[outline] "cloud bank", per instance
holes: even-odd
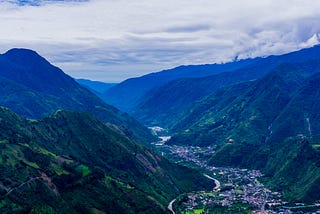
[[[46,1],[37,0],[29,1],[0,1],[0,51],[3,52],[12,47],[24,47],[34,49],[72,76],[112,82],[116,82],[132,77],[150,72],[185,64],[200,64],[226,62],[238,57],[238,59],[259,56],[266,56],[272,54],[280,54],[299,49],[312,46],[319,43],[320,23],[320,1],[308,0],[241,0],[227,0],[223,1],[213,0],[177,0],[173,1],[165,0],[143,0],[135,1],[119,0],[115,1],[107,0],[72,0],[64,1],[60,0]]]

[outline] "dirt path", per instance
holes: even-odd
[[[39,172],[41,176],[39,177],[32,177],[30,178],[26,181],[22,183],[18,186],[14,187],[10,189],[7,189],[6,187],[7,192],[5,196],[6,196],[10,195],[13,191],[18,190],[24,186],[36,180],[44,180],[42,181],[46,182],[47,186],[54,192],[56,196],[59,194],[57,189],[55,185],[52,182],[51,178],[50,178],[44,173],[39,171]]]
[[[25,185],[26,185],[36,180],[41,179],[41,177],[32,177],[34,178],[30,178],[25,182],[24,182],[18,186],[13,188],[9,189],[5,196],[7,196],[11,193],[13,192],[11,191],[17,190],[24,186]]]

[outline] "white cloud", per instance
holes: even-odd
[[[139,0],[135,1],[121,0],[94,0],[86,2],[55,2],[43,1],[40,6],[19,5],[0,0],[0,51],[4,52],[11,47],[24,47],[34,49],[75,77],[83,77],[113,82],[149,72],[184,64],[194,64],[224,62],[233,59],[235,55],[241,58],[278,54],[314,45],[319,43],[320,23],[320,1],[308,0],[241,0],[227,0],[223,1],[213,0]]]

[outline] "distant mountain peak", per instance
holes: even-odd
[[[5,53],[3,54],[8,57],[14,56],[17,57],[22,56],[26,56],[41,57],[36,51],[30,49],[22,48],[13,48],[9,50]]]
[[[22,65],[29,64],[29,63],[37,61],[38,62],[44,62],[49,63],[46,59],[41,56],[35,51],[30,49],[20,48],[14,48],[9,50],[5,53],[2,55],[4,56],[11,61]]]
[[[9,108],[21,115],[30,118],[40,118],[48,115],[59,109],[79,111],[84,112],[88,112],[92,114],[106,122],[114,124],[120,127],[126,127],[127,135],[140,142],[149,142],[155,139],[149,130],[130,117],[105,103],[86,89],[81,86],[72,78],[66,74],[60,69],[52,64],[33,50],[19,48],[15,48],[8,51],[4,54],[0,54],[0,104]]]

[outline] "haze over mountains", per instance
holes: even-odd
[[[97,81],[93,81],[85,79],[76,79],[77,82],[81,85],[85,87],[97,95],[101,96],[104,93],[110,88],[116,85],[116,83],[108,83]]]
[[[140,100],[150,91],[160,86],[173,80],[183,78],[200,77],[212,75],[223,71],[227,71],[237,69],[250,64],[255,60],[243,60],[238,63],[234,63],[207,65],[191,66],[182,66],[168,70],[163,71],[149,74],[144,76],[130,79],[124,81],[107,91],[103,95],[104,100],[109,103],[125,111],[131,111],[134,107],[138,105]],[[130,91],[130,93],[126,92]]]
[[[282,63],[299,62],[307,61],[313,59],[318,58],[320,47],[315,45],[315,47],[279,56],[271,56],[264,58],[256,58],[232,62],[220,65],[221,64],[193,66],[183,66],[171,70],[155,73],[132,79],[129,79],[113,87],[106,92],[104,96],[104,100],[119,108],[132,114],[144,124],[152,125],[152,123],[166,127],[170,126],[170,118],[179,116],[190,107],[198,100],[212,93],[216,90],[222,87],[239,82],[251,80],[261,77],[274,68]]]

